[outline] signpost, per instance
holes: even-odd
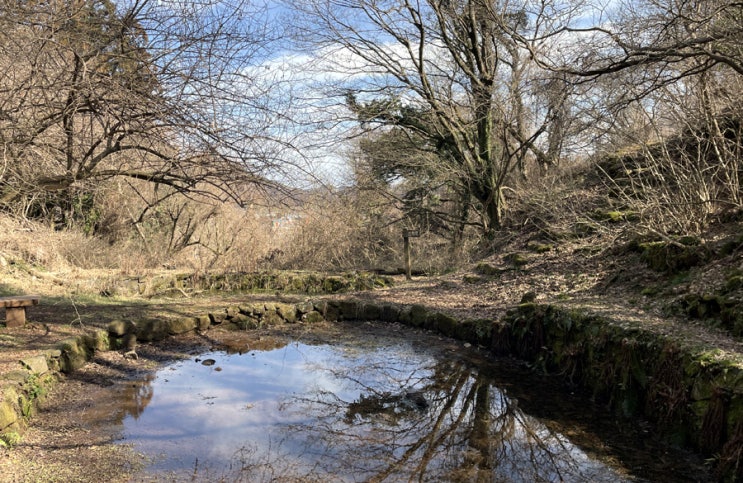
[[[419,237],[420,235],[419,230],[413,229],[403,229],[404,250],[406,278],[408,280],[412,280],[411,266],[411,262],[410,243],[409,238],[414,237]]]

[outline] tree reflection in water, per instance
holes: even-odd
[[[516,401],[484,374],[502,365],[475,364],[427,346],[423,350],[398,338],[384,337],[374,340],[362,338],[332,346],[291,343],[283,348],[232,355],[214,352],[199,357],[215,358],[220,371],[188,360],[166,367],[155,379],[130,388],[125,397],[129,406],[123,410],[125,442],[153,458],[153,464],[144,471],[143,479],[248,482],[281,481],[517,481],[620,481],[623,475],[582,451],[557,432],[520,410]]]
[[[306,393],[284,398],[279,408],[293,423],[282,428],[280,440],[272,440],[271,449],[245,446],[236,456],[233,477],[247,481],[287,480],[360,481],[378,482],[387,481],[620,481],[622,477],[606,466],[593,460],[563,437],[521,411],[516,402],[465,363],[413,357],[403,353],[397,357],[375,352],[354,354],[339,370],[337,360],[314,364],[309,368],[321,381],[334,380],[341,384],[341,390],[330,390],[319,384]],[[359,394],[350,399],[342,394]]]
[[[320,458],[324,472],[372,481],[617,481],[618,475],[609,473],[606,467],[592,461],[569,441],[519,410],[516,401],[507,397],[504,392],[493,386],[475,370],[460,362],[436,362],[425,368],[404,368],[404,361],[387,361],[388,367],[374,366],[373,371],[388,377],[362,380],[356,375],[368,369],[363,360],[358,366],[344,369],[343,373],[329,369],[324,369],[360,390],[359,398],[346,402],[334,394],[319,390],[301,400],[301,405],[287,404],[285,409],[313,415],[313,422],[291,426],[295,438],[301,434],[308,447],[323,448],[324,457]],[[410,393],[425,396],[427,407],[411,404]]]

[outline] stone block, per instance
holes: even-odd
[[[18,419],[19,415],[15,407],[10,401],[6,400],[2,400],[0,403],[0,431],[1,431],[15,423]]]
[[[107,329],[110,334],[116,337],[121,337],[126,334],[134,332],[135,328],[135,324],[130,320],[116,319],[111,322],[107,325]]]
[[[110,343],[109,339],[108,332],[101,329],[96,329],[87,332],[83,337],[83,341],[86,347],[91,351],[103,351],[110,350]]]
[[[312,311],[303,315],[302,320],[309,324],[315,324],[324,321],[324,318],[321,313],[320,313],[316,311]]]
[[[197,326],[197,319],[193,317],[184,317],[182,318],[169,320],[167,324],[168,326],[168,332],[170,335],[174,335],[183,334],[195,330]]]
[[[382,309],[379,305],[372,303],[366,303],[361,305],[358,312],[358,319],[366,321],[369,320],[381,320],[382,313]]]
[[[33,374],[44,374],[49,371],[46,357],[42,355],[27,358],[20,361],[21,365]]]
[[[295,305],[291,304],[277,303],[276,308],[277,313],[288,323],[296,323],[297,319],[297,309]]]
[[[149,342],[165,340],[170,334],[170,330],[169,325],[167,321],[159,319],[143,319],[138,322],[136,334],[138,340]]]
[[[208,315],[204,315],[196,318],[196,322],[197,328],[200,331],[204,331],[208,330],[211,324],[211,320],[209,316]]]

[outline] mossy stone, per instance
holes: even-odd
[[[481,275],[492,276],[500,275],[502,272],[502,270],[487,263],[482,262],[477,264],[474,270],[477,273]]]
[[[360,310],[360,305],[358,301],[352,300],[342,300],[338,302],[338,305],[341,317],[346,320],[357,320],[359,316]]]
[[[358,319],[366,321],[375,320],[381,320],[382,313],[382,309],[379,305],[372,303],[366,303],[360,306]]]
[[[280,325],[284,323],[284,319],[275,311],[271,312],[266,312],[264,316],[261,319],[261,326],[276,326]]]
[[[309,324],[316,324],[324,321],[324,318],[322,314],[316,311],[312,311],[307,313],[302,316],[302,320]]]
[[[306,301],[307,302],[302,302],[295,305],[296,311],[301,315],[309,313],[313,311],[314,309],[314,305],[312,302]]]
[[[441,313],[434,313],[434,329],[443,335],[450,337],[456,333],[459,323],[457,319],[447,314]]]
[[[258,328],[260,324],[258,319],[252,316],[247,315],[243,314],[239,314],[232,319],[230,322],[242,330],[250,330]]]
[[[671,274],[686,270],[698,265],[709,258],[710,253],[706,247],[695,244],[691,244],[691,240],[686,240],[688,243],[682,243],[674,244],[663,242],[654,242],[642,243],[639,245],[642,250],[641,258],[652,270]]]
[[[1,431],[10,426],[17,421],[19,415],[17,410],[14,404],[7,400],[7,399],[0,401],[0,431]],[[17,395],[16,398],[17,401]]]
[[[518,252],[514,252],[516,253],[511,253],[504,256],[503,260],[505,263],[519,267],[526,265],[529,261],[528,255]]]
[[[197,319],[193,317],[181,317],[183,318],[172,319],[168,321],[168,331],[170,335],[177,335],[187,333],[192,331],[196,329],[197,325]]]
[[[81,338],[72,337],[64,340],[57,344],[57,348],[61,350],[62,354],[59,360],[60,362],[60,371],[67,373],[71,373],[85,365],[90,357]]]
[[[130,320],[117,319],[112,321],[107,325],[107,329],[109,333],[115,337],[120,337],[135,330],[134,322]]]
[[[211,318],[207,315],[203,315],[196,318],[196,322],[198,330],[203,331],[207,331],[211,324]]]
[[[149,342],[162,341],[170,335],[170,329],[169,324],[166,320],[158,319],[142,319],[136,323],[136,335],[138,340]]]
[[[101,329],[95,329],[87,332],[83,337],[83,341],[88,350],[93,351],[105,351],[110,350],[111,345],[110,343],[108,331]]]
[[[381,307],[381,312],[380,317],[382,321],[389,322],[398,322],[400,314],[400,309],[397,305],[386,304]]]
[[[276,312],[288,323],[297,323],[297,308],[295,305],[283,303],[278,303],[274,306],[276,307]]]
[[[227,316],[226,312],[215,312],[207,314],[209,315],[210,321],[212,325],[217,325],[221,324],[227,320]]]
[[[415,304],[410,307],[410,324],[414,327],[422,327],[425,325],[428,314],[428,309],[424,306],[419,304]]]
[[[456,338],[470,343],[488,346],[492,338],[492,334],[494,322],[488,319],[468,319],[458,324],[455,331]]]

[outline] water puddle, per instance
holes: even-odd
[[[123,443],[131,444],[151,461],[144,474],[148,478],[202,481],[481,481],[627,481],[629,472],[597,436],[574,425],[562,426],[552,418],[539,419],[520,408],[519,400],[537,399],[538,405],[552,405],[551,396],[539,391],[514,398],[511,383],[494,379],[498,373],[512,373],[514,369],[456,358],[445,350],[391,336],[363,338],[327,345],[313,345],[295,341],[277,348],[235,354],[211,352],[163,367],[154,377],[135,386],[126,399],[133,404],[123,422]]]

